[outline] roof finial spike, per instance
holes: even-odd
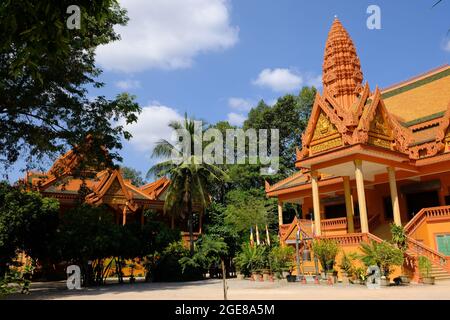
[[[338,19],[338,15],[336,13],[334,16],[335,19]]]

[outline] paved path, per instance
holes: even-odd
[[[346,285],[338,284],[333,286],[308,284],[275,282],[254,282],[247,280],[229,279],[228,284],[229,288],[228,295],[229,300],[254,299],[269,300],[284,299],[307,300],[323,300],[336,299],[340,300],[351,299],[378,299],[382,300],[397,299],[430,299],[434,300],[441,299],[450,300],[450,281],[440,282],[433,286],[428,285],[412,284],[408,286],[393,287],[376,289],[370,289],[361,285]],[[223,299],[223,289],[221,280],[206,280],[204,281],[177,283],[141,283],[117,285],[111,284],[100,287],[77,290],[66,290],[64,282],[40,283],[32,285],[32,291],[30,295],[15,295],[9,298],[18,299],[137,299],[156,300],[160,299],[177,300],[189,299],[198,300]]]

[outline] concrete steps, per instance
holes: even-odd
[[[435,276],[435,280],[446,280],[450,279],[450,273],[435,265],[432,266],[431,274],[434,278]]]

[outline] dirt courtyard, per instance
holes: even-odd
[[[255,282],[247,280],[228,279],[228,300],[247,300],[251,299],[260,300],[341,300],[352,299],[363,300],[367,299],[382,300],[396,299],[405,300],[423,299],[432,300],[450,300],[450,281],[442,281],[432,285],[412,284],[408,286],[394,286],[375,289],[370,289],[362,285],[348,285],[338,284],[331,286],[323,285],[277,282]],[[32,283],[30,295],[14,295],[7,299],[45,299],[52,300],[56,299],[91,300],[183,300],[223,300],[223,288],[221,280],[214,279],[194,282],[170,283],[161,283],[109,284],[101,287],[83,288],[79,290],[68,290],[64,282]]]

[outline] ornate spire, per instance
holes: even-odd
[[[351,38],[340,22],[337,17],[335,17],[328,36],[325,49],[322,80],[323,80],[323,88],[333,95],[336,100],[342,107],[349,108],[362,88],[363,75],[361,70],[360,63],[355,47]]]

